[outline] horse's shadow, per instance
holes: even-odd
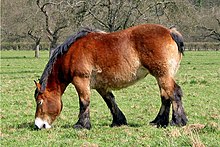
[[[143,125],[142,124],[134,123],[128,123],[128,126],[131,127],[136,128],[143,127]]]
[[[143,125],[135,123],[129,123],[126,125],[125,126],[134,128],[138,128],[143,126]],[[115,127],[111,127],[111,125],[107,123],[102,123],[98,124],[94,124],[93,126],[95,126],[99,128],[100,127],[109,127],[113,128]],[[64,124],[66,125],[62,125],[61,128],[67,129],[72,128],[74,128],[74,125],[72,124]]]
[[[16,128],[19,129],[28,129],[32,131],[34,131],[37,129],[34,129],[35,127],[33,122],[23,122],[25,123],[18,124]],[[128,123],[128,125],[126,125],[127,127],[138,128],[143,126],[143,125],[135,123]],[[110,127],[110,124],[106,123],[101,123],[99,124],[94,124],[94,126],[101,127]],[[73,129],[74,129],[74,125],[72,124],[64,124],[66,125],[62,125],[61,128],[68,129],[72,128]]]
[[[25,123],[18,124],[16,128],[19,129],[25,129],[34,130],[34,123],[32,122],[23,122]]]

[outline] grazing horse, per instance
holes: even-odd
[[[169,117],[170,107],[172,103],[172,119],[170,124],[180,126],[186,125],[187,120],[182,103],[182,91],[180,87],[174,80],[175,75],[182,57],[184,48],[182,35],[174,28],[166,28],[160,25],[152,24],[145,24],[132,27],[118,32],[108,33],[102,31],[85,28],[69,38],[61,45],[56,48],[52,56],[46,66],[39,82],[34,81],[36,85],[35,96],[36,104],[35,125],[36,129],[49,128],[54,121],[61,112],[62,108],[62,102],[61,97],[70,82],[74,85],[79,97],[79,107],[80,105],[78,120],[73,128],[84,128],[91,129],[90,116],[90,93],[91,89],[95,89],[101,95],[111,112],[113,119],[111,126],[116,126],[127,125],[127,121],[125,116],[116,104],[112,90],[124,88],[131,85],[150,74],[156,78],[160,91],[162,105],[157,116],[151,123],[159,127],[166,127],[169,123]]]

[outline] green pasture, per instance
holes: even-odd
[[[160,106],[160,100],[158,87],[154,78],[150,75],[135,85],[118,91],[114,91],[118,105],[127,117],[128,126],[116,127],[113,128],[109,127],[112,119],[109,111],[105,103],[96,91],[92,91],[91,102],[91,116],[92,130],[75,130],[72,125],[76,123],[79,109],[76,91],[72,85],[69,86],[63,96],[64,107],[60,116],[54,123],[51,129],[47,130],[36,131],[33,129],[34,125],[35,103],[34,96],[35,85],[33,81],[39,79],[48,60],[48,52],[44,51],[40,52],[40,58],[34,58],[34,51],[1,51],[1,69],[0,73],[1,79],[0,89],[1,93],[0,98],[0,125],[0,142],[1,146],[52,146],[70,146],[115,147],[131,146],[135,147],[139,146],[166,147],[201,146],[220,147],[220,51],[206,51],[194,52],[186,51],[176,78],[178,83],[182,88],[184,93],[183,102],[189,121],[186,127],[177,127],[157,128],[149,125],[149,122],[153,120],[157,114]]]

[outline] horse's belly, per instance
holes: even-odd
[[[104,88],[105,89],[110,89],[112,90],[124,88],[129,86],[132,85],[139,80],[144,78],[149,72],[147,69],[142,66],[139,66],[135,67],[120,67],[117,69],[111,72],[107,72],[103,71],[100,69],[95,72],[95,74],[92,74],[90,86],[94,89]]]

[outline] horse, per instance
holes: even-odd
[[[183,36],[174,28],[167,28],[158,24],[143,24],[115,32],[109,33],[96,29],[84,28],[75,34],[69,37],[64,43],[57,47],[48,62],[39,81],[35,81],[36,88],[34,96],[36,101],[35,129],[50,128],[55,119],[60,115],[63,106],[61,98],[67,86],[71,83],[74,85],[79,97],[79,109],[78,122],[72,127],[82,129],[91,129],[90,116],[90,95],[91,89],[95,89],[102,97],[110,110],[112,117],[112,127],[116,126],[127,125],[127,121],[125,116],[118,106],[112,91],[127,87],[135,83],[150,74],[156,78],[159,87],[161,98],[161,106],[157,115],[154,120],[149,123],[158,127],[167,127],[168,125],[183,126],[187,124],[187,119],[182,102],[182,91],[180,86],[175,82],[174,77],[179,67],[180,62],[183,56],[184,49]],[[169,116],[171,103],[172,105],[172,118],[169,123]]]

